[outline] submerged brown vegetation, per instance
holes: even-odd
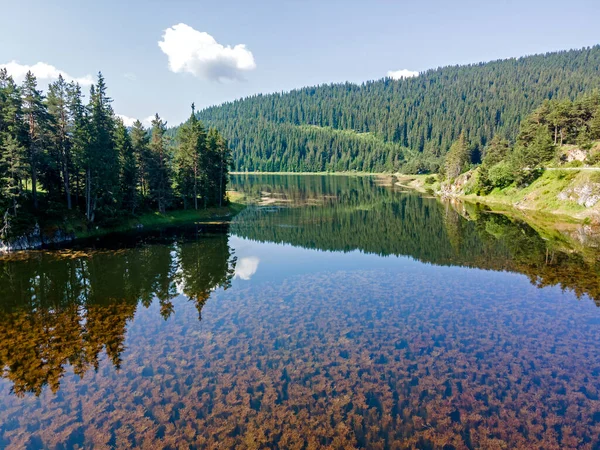
[[[543,235],[538,229],[511,218],[374,187],[368,178],[350,185],[339,176],[337,182],[292,186],[290,196],[284,190],[249,186],[260,197],[289,199],[288,207],[247,208],[230,227],[236,238],[224,233],[178,237],[164,236],[129,247],[21,254],[0,261],[0,448],[295,448],[454,449],[595,449],[600,447],[600,361],[597,330],[600,320],[596,303],[600,297],[598,261],[592,248],[584,252],[563,234]],[[232,246],[242,254],[268,253],[257,277],[232,284],[237,262]],[[308,252],[271,243],[280,242],[320,250]],[[407,255],[411,258],[378,258],[364,254]]]
[[[596,323],[590,322],[585,305],[575,307],[519,281],[498,293],[495,279],[449,269],[439,272],[411,264],[397,270],[330,273],[289,279],[281,283],[262,284],[260,289],[239,289],[218,295],[201,327],[185,302],[177,302],[175,309],[182,309],[166,322],[152,318],[159,305],[147,311],[131,325],[121,368],[117,373],[108,362],[101,362],[98,373],[90,372],[80,381],[69,380],[56,397],[46,392],[36,400],[8,399],[0,416],[4,440],[15,448],[39,443],[54,449],[69,442],[100,448],[125,447],[178,448],[182,445],[200,448],[429,448],[433,449],[504,448],[541,449],[596,448],[600,443],[599,361],[596,350]]]

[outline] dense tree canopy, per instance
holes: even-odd
[[[223,205],[230,159],[227,141],[214,129],[208,130],[208,135],[194,114],[182,128],[181,135],[174,139],[167,133],[166,124],[157,114],[149,131],[138,120],[130,131],[114,113],[102,73],[90,90],[89,101],[85,105],[80,85],[66,82],[62,77],[50,85],[46,95],[39,89],[35,76],[29,71],[22,86],[18,86],[3,68],[0,72],[0,239],[26,231],[45,219],[55,223],[79,214],[90,224],[108,224],[119,220],[125,214],[156,210],[163,213],[169,208]]]
[[[479,171],[477,190],[481,193],[486,193],[496,187],[503,188],[515,182],[519,184],[533,180],[549,164],[560,164],[562,145],[574,145],[583,150],[589,150],[595,141],[600,139],[600,131],[598,127],[600,120],[600,93],[596,91],[578,98],[574,101],[566,100],[546,100],[523,121],[514,145],[510,145],[509,141],[496,136],[484,150],[484,156]],[[596,165],[599,156],[597,152],[589,153],[585,162]],[[447,162],[451,160],[449,152]]]
[[[429,70],[414,78],[398,80],[386,79],[356,85],[350,83],[325,85],[300,89],[289,92],[255,96],[203,110],[197,115],[203,122],[218,128],[232,145],[234,168],[239,171],[391,171],[400,170],[410,172],[437,171],[452,143],[463,133],[475,153],[482,151],[497,132],[513,141],[518,134],[521,121],[546,99],[575,99],[580,93],[600,87],[600,46],[463,66],[453,66]]]

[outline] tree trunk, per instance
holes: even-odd
[[[560,134],[560,144],[562,147],[563,143],[563,139],[564,139],[563,133],[563,129],[561,129]]]

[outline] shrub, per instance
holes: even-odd
[[[512,167],[507,161],[503,161],[491,167],[488,171],[487,178],[489,183],[494,187],[500,188],[504,188],[512,184],[515,180],[514,172]]]

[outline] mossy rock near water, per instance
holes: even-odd
[[[74,241],[76,237],[74,233],[65,231],[61,229],[56,229],[51,232],[42,232],[38,224],[36,224],[32,232],[24,235],[9,239],[0,240],[0,253],[8,253],[16,251],[31,250],[40,249],[47,245],[55,245]]]

